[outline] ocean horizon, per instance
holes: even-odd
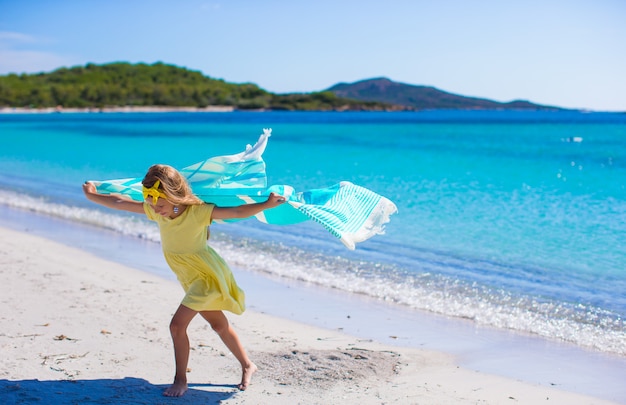
[[[216,155],[234,154],[255,143],[264,128],[273,128],[265,155],[269,185],[287,184],[302,192],[348,180],[392,199],[399,211],[387,225],[385,233],[360,244],[351,252],[315,222],[291,226],[269,226],[252,219],[232,224],[213,225],[211,243],[233,266],[270,277],[309,283],[348,296],[364,297],[389,305],[468,321],[475,325],[531,335],[619,357],[626,355],[626,251],[623,236],[626,232],[626,141],[626,115],[617,113],[504,111],[434,111],[391,113],[305,113],[291,112],[42,114],[0,114],[0,131],[4,145],[0,152],[0,202],[8,207],[92,227],[157,245],[160,239],[154,224],[136,216],[106,210],[85,200],[80,185],[85,181],[142,176],[152,163],[165,163],[180,168]]]

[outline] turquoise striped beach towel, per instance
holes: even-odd
[[[187,179],[194,193],[204,201],[224,207],[264,201],[271,192],[284,196],[288,202],[279,207],[259,213],[255,217],[262,222],[270,224],[287,225],[311,220],[320,224],[350,249],[355,249],[356,243],[364,241],[375,235],[384,233],[384,226],[397,211],[395,204],[388,199],[372,191],[349,182],[344,181],[329,187],[301,192],[296,192],[293,187],[286,185],[267,186],[266,167],[262,157],[272,130],[266,128],[254,146],[247,145],[246,150],[238,154],[214,157],[179,170]],[[141,178],[130,178],[104,181],[93,181],[99,193],[124,196],[137,201],[143,201]]]

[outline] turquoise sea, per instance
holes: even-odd
[[[382,234],[349,250],[316,223],[293,226],[269,226],[253,220],[213,226],[212,243],[232,265],[269,277],[306,281],[345,294],[375,299],[390,305],[468,320],[478,325],[539,336],[611,355],[626,356],[626,114],[581,112],[429,111],[394,113],[351,112],[115,113],[0,114],[0,204],[21,214],[51,216],[66,222],[86,224],[147,241],[159,242],[154,225],[131,215],[103,210],[85,200],[80,187],[84,181],[143,176],[149,165],[163,162],[180,168],[212,156],[236,153],[255,143],[264,128],[273,128],[265,155],[269,184],[289,184],[298,191],[329,186],[344,180],[372,189],[395,202],[399,209]]]

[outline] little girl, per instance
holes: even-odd
[[[162,247],[166,261],[176,275],[186,293],[170,324],[170,330],[174,346],[176,370],[173,384],[163,394],[172,397],[182,396],[187,390],[186,374],[190,348],[186,330],[192,319],[199,313],[212,327],[242,366],[242,377],[239,389],[246,390],[253,374],[258,368],[250,361],[238,337],[222,311],[226,310],[240,315],[245,309],[245,294],[238,286],[229,267],[215,251],[207,245],[207,228],[214,219],[246,218],[284,203],[285,199],[272,193],[265,202],[231,207],[218,207],[212,204],[206,204],[194,195],[185,178],[175,169],[166,165],[152,165],[142,181],[144,203],[120,198],[115,196],[98,194],[94,185],[88,182],[83,185],[83,191],[89,200],[107,207],[146,215],[148,219],[156,222],[160,229]]]

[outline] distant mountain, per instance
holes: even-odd
[[[405,84],[392,81],[387,78],[382,77],[350,83],[340,83],[326,89],[339,97],[364,101],[373,101],[419,109],[494,109],[539,110],[561,110],[561,108],[536,104],[523,100],[516,100],[504,103],[482,98],[467,97],[446,92],[433,87]]]

